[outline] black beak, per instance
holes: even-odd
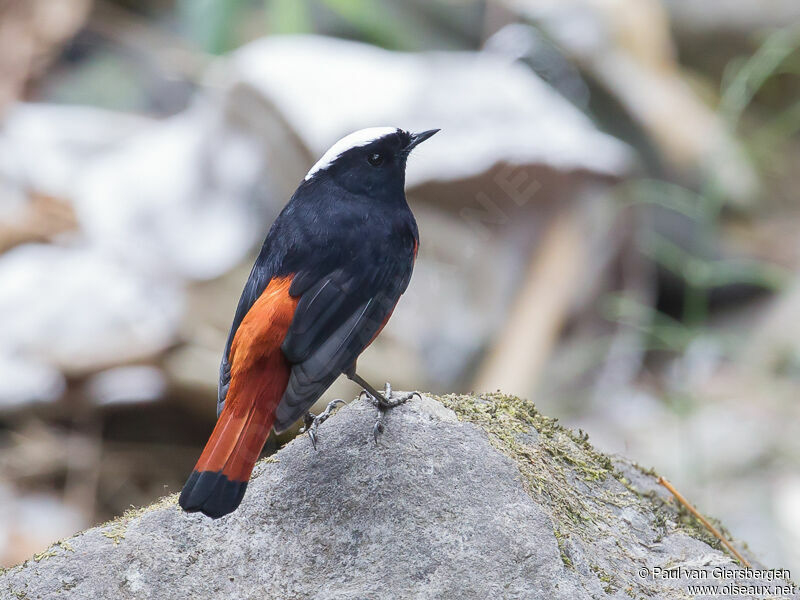
[[[433,129],[425,131],[419,133],[411,134],[411,140],[404,150],[409,153],[413,148],[431,137],[435,134],[441,130],[439,129]]]

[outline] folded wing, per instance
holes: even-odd
[[[300,273],[295,276],[289,294],[299,299],[292,323],[281,347],[284,354],[292,365],[287,388],[277,409],[274,429],[279,432],[285,430],[308,410],[341,373],[353,366],[358,356],[371,342],[384,326],[401,295],[408,285],[413,263],[410,254],[407,261],[395,257],[365,270],[339,269],[318,278]]]

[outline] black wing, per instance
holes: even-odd
[[[340,374],[352,366],[358,357],[384,325],[409,282],[413,265],[413,258],[409,252],[408,257],[393,256],[383,263],[364,270],[338,269],[320,278],[300,273],[295,276],[290,291],[291,296],[300,297],[291,326],[281,347],[288,360],[293,364],[287,388],[277,409],[274,427],[277,432],[284,431],[306,412]]]

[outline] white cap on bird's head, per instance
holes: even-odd
[[[439,129],[428,130],[417,134],[412,134],[396,127],[371,127],[356,131],[342,138],[329,148],[317,162],[313,165],[304,178],[306,181],[312,178],[315,174],[328,168],[343,154],[352,149],[368,146],[373,143],[389,136],[400,136],[404,138],[404,149],[406,154],[417,145],[437,133]]]

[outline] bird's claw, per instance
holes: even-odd
[[[375,395],[366,390],[362,390],[359,395],[359,399],[367,398],[376,408],[384,410],[394,408],[406,402],[415,396],[421,400],[421,394],[415,391],[393,398],[393,392],[389,381],[385,385],[383,393]]]
[[[384,427],[381,416],[375,423],[372,431],[375,444],[377,446],[378,442],[378,438],[380,434],[384,432]]]
[[[336,399],[328,403],[328,404],[323,412],[316,416],[315,416],[308,412],[304,417],[304,426],[300,429],[300,433],[307,432],[313,448],[317,450],[317,442],[318,438],[317,431],[320,425],[330,417],[334,408],[339,404],[345,404],[344,400]]]
[[[415,391],[393,398],[393,394],[390,383],[388,382],[384,386],[383,394],[372,394],[366,390],[362,390],[359,395],[359,399],[366,397],[378,410],[378,418],[375,423],[372,430],[374,442],[377,446],[379,436],[384,430],[383,418],[386,411],[396,407],[406,402],[415,396],[421,399],[421,394]]]

